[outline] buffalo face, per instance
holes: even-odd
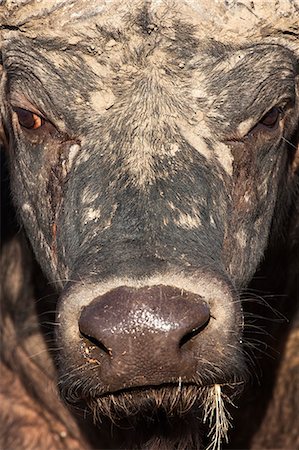
[[[61,390],[68,401],[88,404],[99,419],[106,415],[116,422],[126,419],[147,429],[138,445],[157,434],[160,439],[179,439],[175,424],[178,416],[204,419],[222,391],[238,386],[246,377],[242,343],[243,317],[239,294],[253,276],[265,250],[275,212],[287,199],[279,194],[286,184],[291,184],[298,111],[298,64],[292,51],[276,43],[255,41],[237,47],[205,36],[202,31],[204,19],[165,9],[165,16],[133,7],[129,15],[119,13],[117,28],[104,26],[106,14],[111,15],[109,8],[94,26],[90,43],[70,25],[67,36],[42,37],[21,35],[16,31],[8,32],[3,44],[2,113],[6,139],[9,143],[14,196],[20,215],[42,268],[61,292],[57,316],[58,366]],[[191,448],[195,433],[189,436],[187,419],[185,428],[187,448]],[[201,434],[198,426],[197,445]]]

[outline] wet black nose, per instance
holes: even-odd
[[[162,384],[182,379],[190,379],[195,374],[197,361],[193,351],[193,345],[209,321],[210,313],[207,303],[198,295],[173,287],[160,285],[140,288],[120,287],[94,299],[91,304],[83,308],[79,321],[79,329],[83,340],[84,354],[87,358],[97,361],[101,374],[101,381],[113,391],[127,387]]]

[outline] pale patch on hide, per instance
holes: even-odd
[[[79,151],[80,147],[78,144],[73,144],[72,146],[71,144],[69,151],[68,158],[62,160],[62,165],[63,175],[65,178],[70,171],[73,165],[74,161],[75,158]]]
[[[171,201],[170,200],[167,204],[168,206],[171,210],[175,210],[176,208],[173,202]]]
[[[162,221],[164,226],[167,226],[169,223],[169,218],[167,217],[163,217],[163,220]]]
[[[211,215],[208,217],[210,218],[210,222],[213,227],[215,227],[215,221],[213,216]]]
[[[72,166],[74,162],[74,160],[78,153],[80,149],[80,146],[77,144],[72,144],[69,150],[68,161],[68,168],[70,169]]]
[[[196,133],[194,129],[192,131],[191,126],[189,129],[185,128],[180,130],[181,131],[183,136],[190,145],[194,148],[203,156],[208,160],[211,158],[212,154],[211,150],[208,147],[201,136],[197,134]]]
[[[179,227],[185,229],[192,229],[197,228],[201,225],[201,221],[199,216],[197,215],[195,211],[192,215],[187,213],[180,212],[179,217],[179,218],[174,220],[174,223]]]
[[[90,152],[86,151],[88,150],[83,150],[80,154],[78,158],[77,159],[75,166],[78,167],[80,164],[88,161],[90,157]]]
[[[247,238],[246,234],[244,230],[239,230],[236,236],[237,241],[239,245],[242,249],[246,247],[247,239]]]
[[[202,85],[204,81],[202,81],[201,84],[201,86],[193,86],[191,90],[191,94],[194,98],[198,100],[199,99],[206,99],[207,95],[207,94],[206,90],[204,90]],[[204,80],[203,75],[201,75],[203,80]],[[194,60],[193,62],[195,62]]]
[[[179,227],[185,229],[193,229],[197,228],[202,225],[200,217],[199,212],[199,211],[193,207],[191,213],[184,212],[179,208],[171,201],[170,201],[166,203],[169,209],[169,210],[173,211],[172,219],[175,224]],[[168,220],[167,218],[167,222],[168,224]],[[165,221],[164,224],[166,224]]]
[[[93,108],[97,113],[101,114],[105,113],[108,109],[112,107],[115,101],[115,97],[113,93],[110,89],[105,89],[107,90],[101,90],[99,91],[97,90],[91,94],[91,96],[90,100]]]
[[[253,118],[249,118],[244,121],[240,123],[237,129],[238,133],[239,133],[240,137],[244,137],[253,127],[255,125],[255,121]]]
[[[247,203],[250,201],[250,194],[247,192],[245,193],[243,199],[244,197],[244,202]]]
[[[99,193],[91,191],[89,186],[86,186],[83,190],[82,196],[81,198],[82,204],[92,204],[98,198],[99,194]]]
[[[28,203],[24,203],[21,208],[22,208],[23,211],[27,213],[35,215],[34,214],[34,212],[32,206]]]
[[[97,222],[101,216],[101,212],[100,209],[94,209],[91,207],[89,208],[84,210],[82,215],[83,223],[86,224],[90,222],[91,221]]]
[[[220,142],[214,142],[213,147],[216,156],[218,161],[219,161],[225,171],[228,175],[232,176],[233,172],[233,161],[234,159],[231,151],[229,147],[226,145]]]
[[[94,220],[95,224],[89,232],[86,231],[83,241],[81,245],[84,247],[85,243],[93,240],[95,236],[96,236],[103,231],[111,227],[115,213],[119,204],[116,203],[111,206],[111,211],[109,216],[105,218],[105,216],[101,217],[100,209],[96,210],[92,208],[87,209],[86,216],[83,212],[83,218],[82,222],[85,224],[90,221]],[[100,248],[95,245],[93,250],[96,252],[100,251]]]
[[[164,152],[166,153],[170,156],[174,156],[180,149],[179,145],[176,143],[171,143],[169,147],[169,151],[168,152]]]

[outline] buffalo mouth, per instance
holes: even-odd
[[[217,445],[227,439],[227,434],[231,425],[231,417],[230,412],[234,399],[241,393],[243,382],[216,384],[205,386],[201,386],[194,383],[181,383],[179,379],[178,383],[171,383],[159,386],[144,386],[99,394],[91,389],[82,391],[80,401],[88,405],[94,421],[100,429],[107,428],[111,431],[111,441],[115,444],[110,448],[147,449],[197,449],[206,448],[213,442],[217,441]],[[75,403],[75,398],[68,398],[67,392],[63,392],[64,396],[68,402]]]

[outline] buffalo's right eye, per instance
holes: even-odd
[[[267,112],[260,121],[259,123],[268,128],[271,129],[275,128],[278,124],[279,120],[280,120],[282,115],[282,111],[281,109],[277,107],[273,107],[270,111]]]
[[[14,110],[17,115],[18,121],[21,127],[31,130],[34,130],[38,129],[44,125],[45,121],[45,119],[37,114],[25,109],[16,107],[15,106]]]

